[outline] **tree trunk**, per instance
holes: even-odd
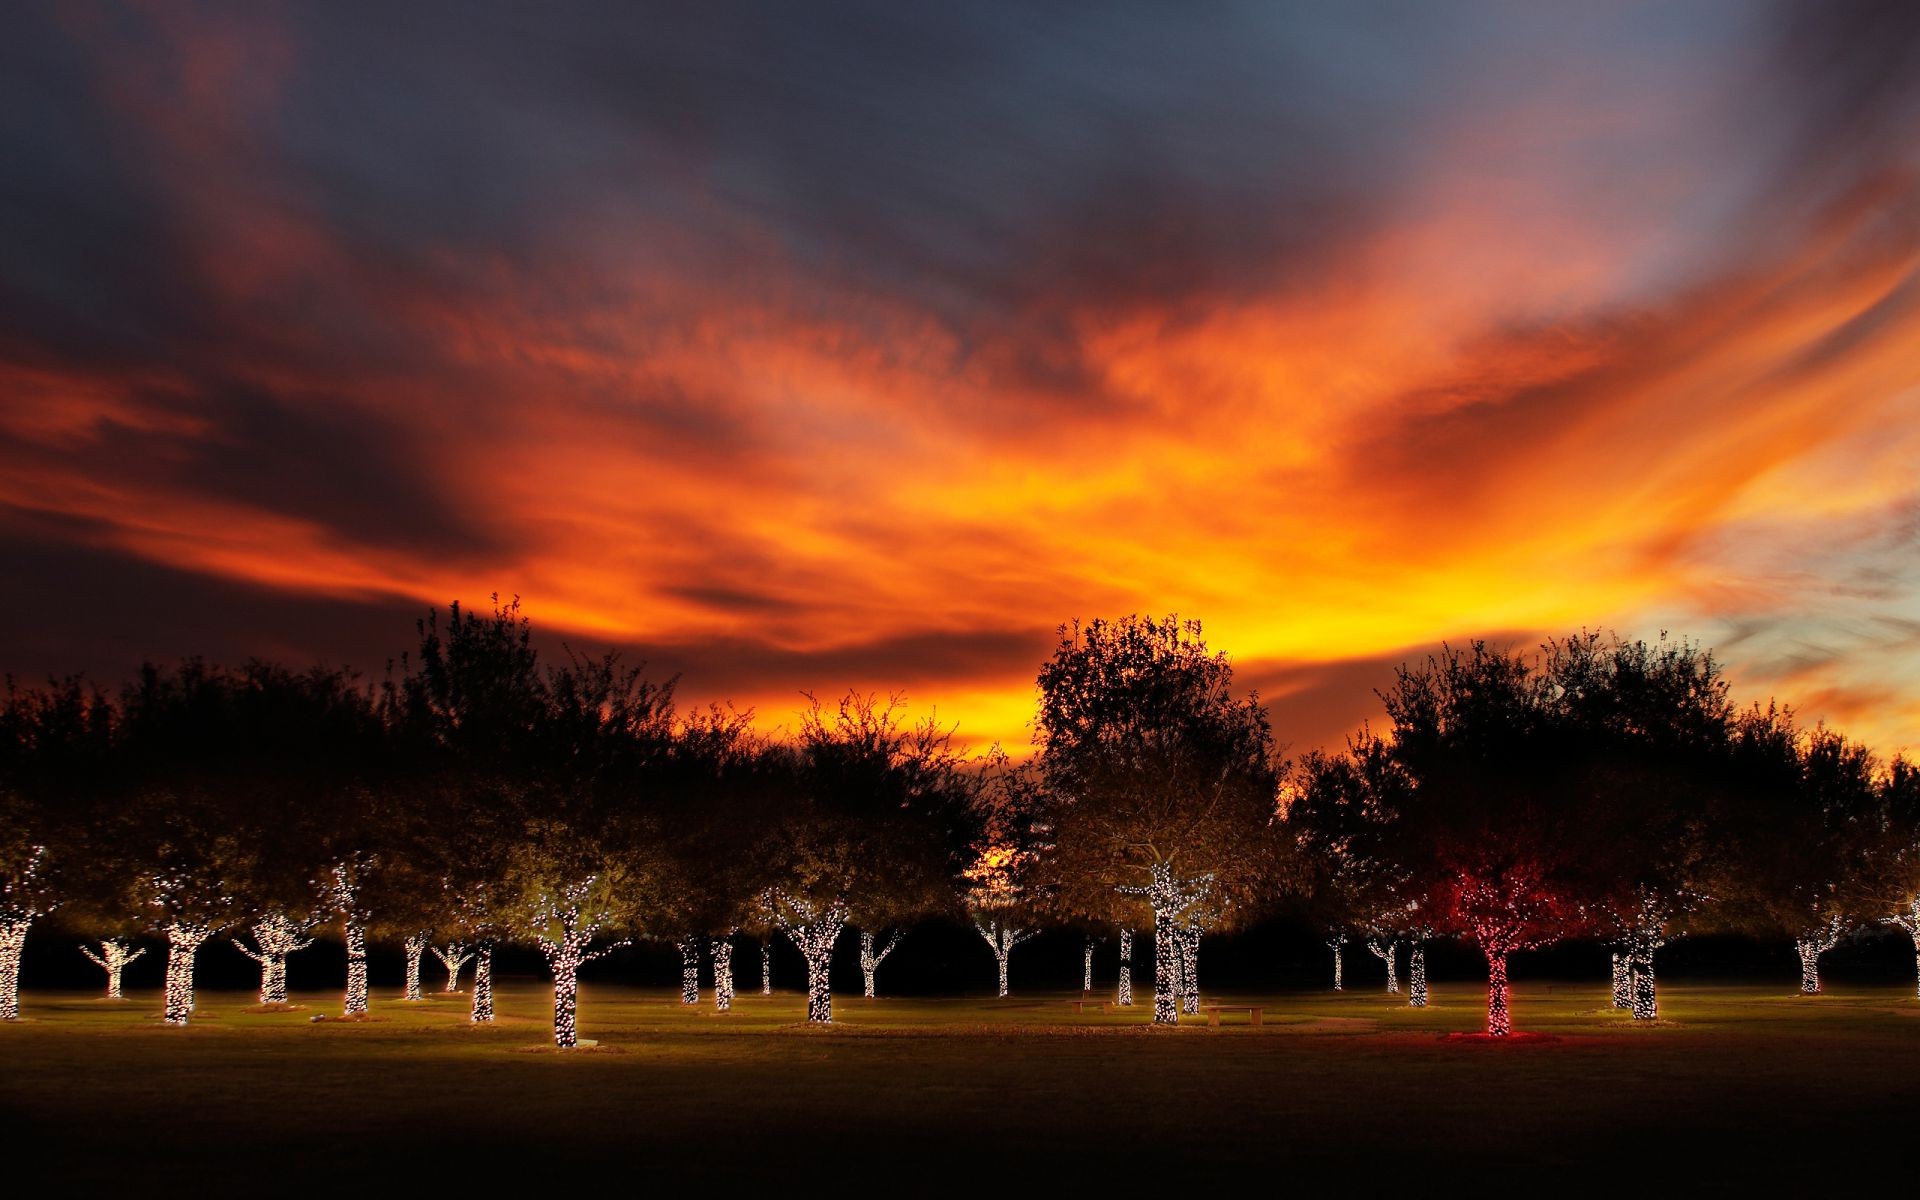
[[[260,1006],[285,1005],[287,992],[287,968],[285,955],[265,952],[261,957],[262,979],[259,996]]]
[[[1428,1002],[1428,988],[1426,962],[1423,942],[1416,941],[1411,944],[1409,959],[1409,1006],[1417,1008],[1426,1007]]]
[[[715,1010],[721,1012],[729,1011],[734,997],[734,982],[731,969],[731,954],[733,947],[730,937],[710,938],[709,946],[713,965]]]
[[[19,1019],[19,978],[24,941],[32,919],[28,918],[0,921],[0,1020],[12,1021]]]
[[[699,1002],[699,950],[697,938],[686,937],[679,940],[677,944],[681,959],[681,1004],[689,1006],[697,1006]]]
[[[1817,941],[1807,938],[1797,940],[1796,946],[1801,966],[1801,990],[1803,994],[1818,994],[1821,990],[1818,971],[1818,958],[1820,952]]]
[[[1656,1020],[1658,1015],[1653,949],[1645,949],[1635,952],[1631,957],[1630,971],[1631,979],[1631,1010],[1635,1020]]]
[[[427,942],[426,935],[422,934],[405,939],[404,946],[406,958],[404,999],[408,1001],[423,1001],[424,997],[421,984],[421,973],[422,961]]]
[[[998,968],[998,996],[1002,998],[1006,997],[1010,994],[1009,977],[1009,963],[1010,953],[1006,950],[996,951],[996,956]]]
[[[860,935],[860,965],[863,976],[863,997],[869,999],[877,998],[877,972],[878,962],[875,949],[875,936],[871,931],[861,930]]]
[[[173,923],[167,930],[169,945],[164,992],[164,1020],[168,1025],[186,1026],[194,1006],[194,963],[198,948],[211,934],[211,930],[185,929]]]
[[[350,920],[344,926],[344,932],[347,956],[347,984],[342,1014],[349,1017],[365,1014],[368,1010],[368,985],[366,944],[364,927]]]
[[[1090,994],[1093,989],[1093,971],[1094,945],[1091,939],[1087,939],[1084,949],[1083,960],[1083,995]]]
[[[1181,931],[1179,947],[1181,960],[1181,1004],[1183,1015],[1198,1015],[1200,999],[1197,977],[1197,967],[1199,946],[1202,935],[1200,929],[1191,927]]]
[[[482,942],[477,946],[474,957],[475,971],[471,1001],[470,1022],[477,1024],[491,1023],[494,1019],[491,980],[492,945],[488,942]]]
[[[1618,1011],[1632,1008],[1631,970],[1629,956],[1618,952],[1613,952],[1611,963],[1612,1007]]]
[[[1337,992],[1343,991],[1343,950],[1344,942],[1330,943],[1333,955],[1333,990]]]
[[[1163,910],[1155,912],[1155,986],[1153,1023],[1158,1024],[1176,1024],[1178,1020],[1178,999],[1180,958],[1174,921],[1171,914]]]
[[[1119,966],[1116,999],[1116,1006],[1132,1006],[1134,1002],[1133,997],[1132,959],[1133,947],[1133,931],[1129,928],[1121,928],[1119,935]]]
[[[771,953],[771,938],[761,941],[761,994],[765,996],[771,996],[773,992],[772,986]]]
[[[831,1022],[831,997],[829,975],[830,960],[826,954],[808,954],[806,958],[808,977],[808,997],[807,1010],[809,1022],[825,1024]]]
[[[1383,961],[1386,971],[1386,981],[1385,986],[1387,994],[1399,994],[1399,985],[1397,967],[1397,941],[1382,944],[1376,940],[1368,940],[1367,945],[1368,951]]]
[[[561,1049],[571,1049],[577,1047],[577,983],[578,951],[569,945],[552,958],[552,968],[555,976],[553,1018],[554,1044]]]
[[[1506,954],[1488,951],[1489,983],[1488,994],[1487,1033],[1494,1037],[1504,1037],[1511,1033],[1510,995]]]

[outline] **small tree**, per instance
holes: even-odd
[[[106,972],[106,1000],[123,1000],[121,979],[124,968],[145,954],[145,948],[135,949],[122,938],[111,937],[101,940],[99,954],[83,944],[80,948],[83,955]]]
[[[312,939],[304,936],[316,922],[310,918],[297,920],[278,910],[263,914],[250,928],[257,948],[249,948],[237,939],[233,939],[233,945],[243,954],[261,966],[260,1006],[283,1006],[287,1004],[287,959],[291,954],[312,945]]]

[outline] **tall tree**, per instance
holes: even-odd
[[[1066,909],[1096,920],[1111,911],[1090,896],[1113,891],[1141,898],[1152,913],[1155,931],[1155,1023],[1177,1022],[1181,932],[1190,913],[1203,903],[1255,909],[1272,895],[1281,846],[1274,832],[1278,769],[1268,718],[1256,696],[1235,697],[1229,659],[1208,649],[1198,621],[1133,617],[1063,626],[1055,653],[1039,674],[1040,705],[1035,723],[1036,767],[1049,846],[1035,867],[1039,885]]]

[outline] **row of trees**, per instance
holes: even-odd
[[[151,667],[112,697],[77,680],[10,692],[0,718],[0,1016],[17,1014],[19,950],[34,919],[54,909],[102,941],[96,960],[116,979],[142,929],[167,939],[166,1020],[190,1021],[195,954],[213,936],[229,936],[262,967],[262,1004],[284,1003],[286,958],[328,926],[347,944],[346,1018],[365,1013],[368,940],[404,945],[411,998],[430,946],[452,972],[472,961],[472,1020],[491,1020],[491,954],[503,942],[538,946],[553,972],[555,1042],[575,1045],[578,968],[630,938],[676,942],[691,1004],[703,955],[713,964],[715,1005],[730,1005],[735,942],[759,943],[763,989],[772,937],[788,937],[807,963],[809,1019],[831,1020],[828,960],[849,929],[856,932],[866,992],[909,925],[932,915],[970,916],[994,955],[1004,993],[1011,950],[1044,923],[1116,933],[1122,962],[1118,1001],[1131,1003],[1133,935],[1153,929],[1155,1022],[1197,1008],[1200,941],[1291,905],[1310,905],[1334,949],[1359,938],[1390,964],[1409,947],[1410,1002],[1425,1003],[1424,942],[1439,935],[1471,937],[1488,958],[1490,1034],[1508,1032],[1507,956],[1564,937],[1603,937],[1617,946],[1619,996],[1644,1018],[1656,1015],[1653,954],[1666,939],[1711,926],[1796,937],[1814,990],[1819,953],[1852,925],[1898,918],[1920,944],[1920,796],[1915,773],[1825,730],[1801,731],[1780,707],[1735,710],[1713,658],[1692,645],[1577,635],[1525,656],[1476,645],[1403,669],[1385,694],[1386,728],[1359,732],[1343,752],[1283,761],[1258,697],[1236,694],[1230,662],[1207,647],[1197,622],[1140,618],[1068,626],[1040,674],[1032,756],[962,756],[939,725],[905,723],[898,704],[858,696],[809,705],[790,734],[767,736],[731,708],[678,709],[673,688],[610,656],[542,663],[516,604],[475,615],[455,606],[419,621],[417,647],[374,685],[330,669]]]

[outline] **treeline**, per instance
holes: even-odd
[[[1779,706],[1735,708],[1711,655],[1690,644],[1576,635],[1523,655],[1477,645],[1404,668],[1384,695],[1386,724],[1357,734],[1344,752],[1284,760],[1258,697],[1236,694],[1230,661],[1207,647],[1197,622],[1140,618],[1067,626],[1040,676],[1031,756],[963,755],[940,726],[906,722],[897,703],[856,695],[809,706],[792,732],[769,737],[728,707],[682,710],[673,689],[611,655],[541,662],[526,620],[512,604],[478,615],[455,606],[419,621],[417,646],[380,680],[275,665],[150,667],[113,695],[77,679],[7,692],[0,730],[0,1016],[17,1017],[20,952],[30,926],[49,911],[96,938],[111,991],[143,932],[166,939],[165,1020],[191,1020],[195,955],[210,938],[229,937],[261,966],[261,1003],[285,1003],[286,959],[328,927],[348,948],[344,1018],[366,1013],[368,940],[405,946],[408,998],[419,998],[423,954],[474,967],[471,1019],[491,1021],[491,954],[501,944],[538,946],[553,972],[555,1041],[573,1046],[578,968],[629,938],[677,943],[687,1003],[698,1003],[701,960],[711,965],[717,1007],[732,1003],[734,949],[758,946],[763,990],[773,937],[787,937],[807,962],[809,1019],[830,1021],[829,961],[852,930],[867,991],[907,927],[934,916],[970,918],[998,960],[1003,993],[1012,949],[1043,924],[1114,931],[1122,951],[1118,1002],[1131,1003],[1133,937],[1151,928],[1156,1022],[1196,1009],[1201,935],[1304,906],[1325,929],[1336,960],[1349,939],[1367,943],[1395,977],[1404,947],[1413,1004],[1425,1003],[1424,942],[1440,936],[1471,938],[1489,961],[1489,1032],[1507,1032],[1506,956],[1565,937],[1615,942],[1619,1000],[1655,1016],[1653,955],[1666,939],[1712,928],[1796,939],[1814,989],[1819,954],[1852,927],[1898,918],[1920,942],[1920,791],[1914,771],[1824,730],[1801,731]]]

